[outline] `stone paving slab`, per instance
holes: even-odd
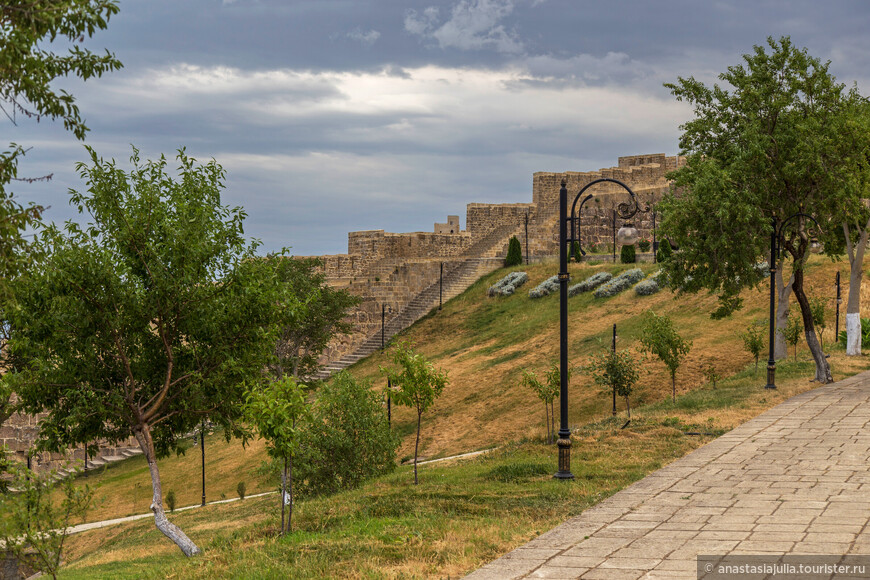
[[[695,580],[697,555],[786,554],[870,555],[870,371],[796,396],[666,466],[570,520],[465,577],[470,580],[507,580],[525,578],[634,580],[659,578]]]

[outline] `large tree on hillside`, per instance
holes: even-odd
[[[271,369],[276,378],[281,379],[288,374],[300,380],[313,375],[319,368],[319,358],[334,335],[350,333],[354,327],[346,318],[349,309],[359,303],[361,299],[342,289],[334,289],[327,284],[321,261],[315,258],[280,258],[275,261],[275,269],[282,293],[288,298],[291,307],[282,310],[281,328],[276,349],[276,356]]]
[[[848,91],[829,74],[828,67],[784,38],[754,48],[741,65],[732,66],[718,77],[731,87],[708,86],[691,77],[666,85],[678,99],[693,104],[695,117],[682,126],[681,151],[689,157],[686,166],[670,174],[681,194],[667,196],[660,206],[663,233],[681,248],[665,266],[676,288],[690,292],[705,289],[718,292],[730,308],[739,305],[736,295],[743,288],[755,285],[762,279],[758,263],[767,259],[774,224],[799,212],[811,214],[828,230],[841,224],[830,208],[860,197],[855,178],[859,151],[841,138],[853,104],[861,98],[855,90]],[[801,311],[806,339],[816,364],[816,379],[824,383],[832,381],[830,369],[817,339],[804,284],[804,267],[813,233],[812,221],[797,218],[779,231],[777,243],[791,259],[793,274],[792,289]]]
[[[861,298],[860,293],[863,276],[863,262],[870,232],[870,104],[865,99],[855,103],[841,132],[841,138],[844,142],[851,143],[857,153],[853,187],[859,193],[844,200],[833,200],[829,207],[835,218],[841,221],[842,231],[833,230],[826,238],[826,243],[832,250],[841,249],[847,256],[850,267],[849,289],[846,312],[846,327],[847,337],[846,354],[852,356],[860,356],[862,334],[860,314]]]
[[[274,352],[279,296],[284,309],[295,307],[279,292],[272,260],[254,259],[256,244],[243,237],[244,211],[221,206],[224,171],[213,161],[203,166],[179,151],[177,178],[167,172],[167,159],[141,162],[135,149],[129,174],[91,151],[90,165],[79,164],[79,171],[88,188],[86,192],[72,192],[72,203],[91,220],[85,228],[69,221],[63,231],[52,224],[38,237],[45,254],[28,275],[12,284],[17,304],[10,317],[10,348],[19,366],[11,379],[26,412],[48,411],[41,424],[40,447],[53,450],[99,439],[118,441],[135,436],[148,463],[153,490],[152,505],[156,526],[189,556],[200,552],[197,546],[165,517],[157,458],[178,447],[182,439],[206,418],[226,429],[227,434],[244,434],[238,423],[246,385],[259,381]]]
[[[72,95],[63,90],[55,90],[51,85],[56,79],[73,76],[86,80],[120,68],[122,64],[111,54],[97,55],[76,45],[99,30],[106,29],[110,17],[119,11],[116,0],[8,0],[0,5],[0,109],[13,125],[20,119],[58,119],[78,140],[83,140],[88,130]],[[27,269],[32,248],[22,234],[37,224],[44,208],[31,204],[24,205],[15,200],[10,186],[12,182],[46,179],[51,176],[18,178],[18,162],[27,150],[13,143],[7,150],[0,152],[0,306],[9,299],[6,282],[18,273]],[[0,424],[12,413],[11,390],[8,385],[0,384]],[[63,54],[52,51],[50,43],[61,38],[75,44]],[[4,326],[0,340],[6,339]],[[0,364],[9,363],[7,357]]]

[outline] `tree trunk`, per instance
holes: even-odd
[[[823,384],[831,383],[833,380],[829,366],[816,335],[810,306],[803,287],[804,277],[804,270],[801,268],[795,270],[794,276],[793,291],[800,308],[803,321],[806,340],[816,366],[815,380]]]
[[[287,525],[287,532],[292,531],[292,517],[294,500],[293,495],[293,487],[292,464],[292,453],[289,458],[287,477],[287,487],[289,491],[289,501]]]
[[[283,467],[281,483],[281,492],[280,496],[281,508],[281,523],[280,534],[283,535],[285,531],[285,517],[286,495],[287,471],[287,460],[285,456]]]
[[[672,400],[675,404],[676,396],[676,390],[675,373],[671,373],[672,383]]]
[[[777,303],[775,317],[775,321],[774,360],[779,360],[787,358],[787,344],[784,337],[784,331],[787,325],[789,310],[789,302],[792,291],[794,276],[791,276],[787,284],[783,284],[782,265],[776,269]]]
[[[551,434],[551,444],[555,443],[556,437],[555,438],[556,433],[555,426],[555,419],[554,400],[550,400],[550,414],[551,430],[550,428]]]
[[[546,420],[546,425],[547,433],[546,440],[549,445],[551,441],[550,422],[549,409],[549,405],[547,401],[544,401],[545,407]]]
[[[630,407],[629,396],[627,395],[626,394],[625,398],[627,413],[627,418],[630,419],[631,417]]]
[[[860,315],[860,292],[863,275],[863,260],[868,238],[870,231],[870,222],[860,231],[857,243],[853,248],[848,227],[844,222],[843,227],[846,238],[847,249],[850,265],[850,278],[846,314],[846,329],[847,337],[846,354],[850,356],[860,356],[862,345],[862,333]]]
[[[415,444],[414,465],[414,469],[415,485],[418,485],[418,474],[417,467],[418,457],[418,453],[420,437],[421,421],[421,417],[422,413],[418,410],[418,414],[417,431]]]
[[[167,537],[175,543],[187,557],[202,553],[200,549],[189,539],[183,531],[168,520],[164,512],[162,490],[153,441],[148,423],[134,428],[134,434],[147,461],[151,477],[153,492],[153,498],[150,508],[154,514],[156,527]]]

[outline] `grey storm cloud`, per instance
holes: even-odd
[[[185,0],[121,1],[121,12],[87,46],[111,49],[125,64],[124,70],[88,82],[68,81],[58,84],[76,96],[91,129],[87,144],[124,168],[134,143],[144,157],[171,156],[180,146],[202,161],[214,158],[228,170],[224,202],[248,210],[247,234],[262,239],[268,252],[288,246],[301,255],[345,252],[348,230],[426,231],[448,214],[463,214],[467,202],[528,202],[534,171],[590,170],[616,163],[616,156],[650,152],[676,153],[680,125],[692,115],[688,106],[675,101],[662,84],[690,74],[708,83],[769,36],[791,35],[794,43],[826,61],[842,83],[856,82],[865,95],[870,67],[870,7],[861,0],[832,3],[726,0],[713,3],[673,0],[665,4],[626,0],[598,3],[569,0]],[[32,147],[20,169],[25,177],[54,172],[53,181],[17,187],[18,198],[52,206],[46,217],[58,222],[76,218],[68,204],[67,188],[83,189],[74,167],[87,157],[82,146],[56,124],[23,122],[4,125],[4,140]]]
[[[445,22],[440,22],[440,9],[436,6],[429,6],[420,13],[412,9],[407,11],[405,18],[405,29],[412,34],[437,40],[440,48],[455,48],[463,50],[473,50],[492,49],[500,53],[515,54],[523,51],[523,45],[515,31],[507,31],[502,21],[513,13],[514,5],[511,0],[462,0],[452,7],[449,18]]]

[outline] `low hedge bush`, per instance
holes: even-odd
[[[608,272],[598,272],[579,283],[569,287],[568,292],[569,297],[571,297],[581,293],[592,291],[599,286],[611,280],[614,277]]]
[[[656,279],[650,278],[651,279],[644,280],[635,285],[634,289],[636,293],[641,296],[648,296],[656,293],[660,291],[660,287]]]
[[[537,299],[548,295],[557,291],[559,287],[558,275],[554,275],[544,281],[536,287],[529,291],[530,298]]]
[[[528,275],[524,272],[512,272],[500,280],[488,289],[487,294],[489,296],[509,296],[513,294],[515,290],[527,281],[528,281]]]
[[[638,268],[634,268],[626,271],[610,281],[596,289],[593,295],[596,298],[602,298],[611,297],[629,288],[633,285],[641,280],[645,277],[643,271]]]

